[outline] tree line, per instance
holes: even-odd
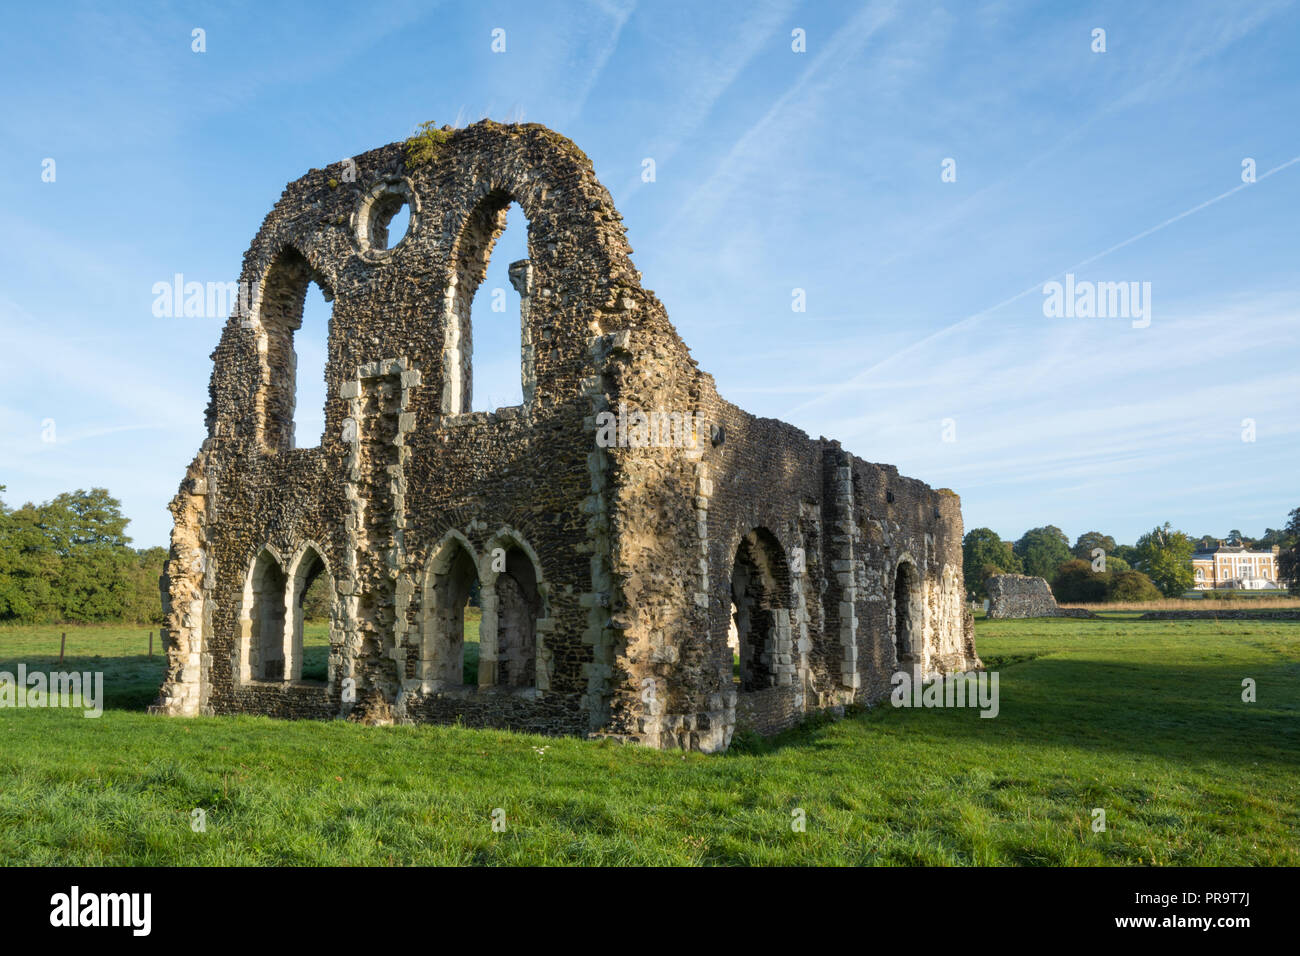
[[[40,505],[29,503],[12,510],[0,497],[0,622],[29,624],[114,622],[129,623],[161,623],[162,612],[159,582],[168,555],[165,548],[134,549],[125,531],[129,520],[122,514],[121,503],[104,488],[66,492]]]
[[[1113,537],[1094,530],[1081,534],[1072,545],[1062,529],[1052,525],[1029,529],[1016,542],[1005,541],[989,528],[971,529],[963,539],[965,586],[977,598],[987,597],[985,582],[990,575],[1011,573],[1042,577],[1048,580],[1058,601],[1076,603],[1153,600],[1162,597],[1178,597],[1193,586],[1192,553],[1214,546],[1218,539],[1208,534],[1195,539],[1166,523],[1141,536],[1134,545],[1118,544]],[[1278,578],[1294,593],[1300,593],[1300,507],[1290,512],[1288,523],[1281,529],[1267,529],[1263,538],[1247,539],[1235,528],[1225,540],[1230,544],[1265,550],[1278,546]]]

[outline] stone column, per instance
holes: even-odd
[[[169,559],[160,585],[165,623],[161,632],[166,663],[166,675],[157,701],[150,709],[156,713],[179,716],[198,715],[206,703],[210,658],[204,646],[204,630],[210,627],[211,604],[205,599],[215,586],[216,572],[206,546],[205,531],[208,515],[208,486],[203,474],[205,456],[201,454],[190,467],[185,485],[169,505],[174,518]]]
[[[412,591],[405,548],[406,516],[406,470],[411,453],[405,437],[414,430],[414,416],[408,409],[411,388],[420,384],[420,373],[403,357],[359,365],[356,379],[340,384],[340,396],[349,402],[343,440],[350,445],[345,493],[350,508],[345,520],[348,544],[338,590],[345,600],[342,678],[354,680],[355,699],[343,698],[343,712],[348,713],[355,702],[368,722],[391,723],[392,703],[402,704],[399,694],[404,676],[409,630],[407,611]]]
[[[509,264],[509,280],[521,298],[520,311],[521,333],[521,380],[524,406],[531,405],[535,394],[536,380],[534,367],[535,349],[532,338],[530,323],[531,303],[534,281],[534,272],[530,260],[525,259]]]
[[[483,689],[495,686],[497,682],[497,658],[497,638],[500,618],[495,583],[482,585],[480,592],[481,617],[479,641],[478,686]]]
[[[856,536],[852,475],[852,457],[841,451],[836,457],[833,486],[835,494],[833,513],[834,522],[830,530],[831,551],[836,555],[830,566],[840,590],[838,611],[839,639],[842,651],[841,664],[841,686],[856,691],[861,685],[858,664],[856,602],[855,555],[854,540]]]

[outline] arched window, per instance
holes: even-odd
[[[286,577],[276,556],[269,550],[263,548],[254,562],[246,589],[246,679],[261,681],[279,681],[285,678],[285,611]]]
[[[896,571],[893,608],[894,612],[894,644],[896,660],[901,665],[911,665],[921,654],[920,639],[923,632],[922,627],[923,604],[921,598],[920,578],[915,565],[909,561],[902,561]]]
[[[789,655],[790,636],[789,603],[790,576],[780,544],[768,530],[760,528],[752,531],[742,539],[737,549],[731,577],[731,598],[732,616],[728,640],[732,655],[734,681],[742,691],[754,691],[777,684],[781,655]]]
[[[289,609],[292,621],[285,671],[289,680],[325,683],[328,678],[329,640],[304,640],[311,608],[305,600],[318,581],[325,585],[324,612],[328,618],[334,599],[333,583],[323,558],[316,546],[308,544],[299,556],[292,570]]]
[[[294,335],[295,364],[294,369],[295,392],[293,448],[317,447],[321,444],[325,429],[325,408],[327,396],[326,369],[332,306],[322,287],[313,281],[309,286],[305,296],[301,325]]]
[[[262,283],[257,314],[266,370],[258,394],[258,409],[263,449],[270,451],[319,446],[324,429],[325,379],[332,293],[321,276],[313,270],[303,255],[291,247],[285,247],[274,259]],[[300,406],[304,412],[301,419],[294,418]],[[318,292],[309,294],[311,285],[317,286]]]
[[[529,314],[532,306],[533,276],[528,253],[527,223],[508,193],[499,190],[482,197],[459,234],[453,257],[455,264],[444,327],[444,414],[457,414],[530,404],[534,392],[533,345],[529,328]]]

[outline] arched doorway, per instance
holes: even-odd
[[[750,692],[776,685],[783,670],[793,671],[793,664],[782,664],[783,655],[788,661],[790,652],[790,578],[783,551],[775,536],[765,529],[757,528],[742,538],[737,548],[731,576],[731,619],[729,627],[728,644],[732,658],[733,682],[741,692]]]
[[[445,539],[434,553],[424,593],[424,619],[419,676],[421,680],[437,682],[445,686],[477,685],[478,654],[479,642],[466,640],[466,608],[472,592],[477,592],[479,580],[474,557],[465,542],[457,536]],[[466,654],[468,643],[472,653]]]
[[[324,603],[326,616],[330,616],[334,595],[332,578],[318,547],[308,544],[301,553],[292,567],[289,609],[292,619],[286,666],[286,672],[289,680],[325,683],[328,679],[329,642],[322,647],[319,641],[306,642],[304,635],[309,608],[305,599],[319,581],[324,587],[326,595]]]
[[[893,638],[896,662],[900,666],[909,666],[920,660],[923,609],[920,580],[915,564],[910,561],[901,561],[896,569],[893,602],[894,633]]]
[[[526,688],[549,688],[549,679],[539,679],[539,624],[546,614],[545,596],[536,554],[514,531],[503,529],[487,547],[484,557],[483,623],[479,683],[481,687]]]
[[[497,604],[496,670],[494,685],[506,687],[530,687],[535,685],[536,657],[536,624],[540,607],[536,576],[531,562],[521,549],[512,546],[505,554],[506,570],[496,578],[495,589]]]
[[[270,550],[264,548],[254,561],[246,588],[247,614],[246,679],[258,681],[281,681],[285,675],[285,645],[286,577],[278,559]]]

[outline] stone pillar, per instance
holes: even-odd
[[[407,607],[412,593],[406,565],[406,470],[411,453],[405,437],[414,430],[414,416],[408,409],[411,388],[420,384],[420,374],[402,357],[363,364],[357,368],[357,378],[340,386],[340,396],[349,402],[343,437],[349,448],[345,494],[350,506],[345,520],[348,542],[339,588],[345,604],[343,679],[354,679],[355,700],[343,699],[343,713],[348,713],[354,703],[363,709],[366,721],[391,722],[392,704],[398,703],[408,639]]]
[[[153,712],[176,716],[193,716],[199,714],[206,703],[210,662],[203,641],[204,630],[210,625],[211,607],[205,598],[216,584],[215,568],[206,548],[205,528],[208,517],[208,486],[203,474],[204,458],[202,454],[191,466],[185,484],[170,505],[174,519],[169,560],[160,584],[165,623],[162,633],[167,673],[157,701],[151,708]]]
[[[852,457],[847,453],[839,452],[835,458],[833,524],[829,530],[831,549],[835,557],[831,563],[831,570],[839,587],[838,622],[841,651],[841,686],[856,691],[861,685],[858,663],[856,603],[857,597],[855,566],[855,550],[856,526],[854,520],[854,505],[852,475]]]
[[[553,652],[549,645],[549,638],[554,632],[555,618],[539,618],[536,623],[535,652],[536,656],[535,687],[538,692],[545,692],[550,690],[554,664],[554,657]]]
[[[483,584],[480,593],[481,609],[482,613],[479,638],[478,685],[480,689],[496,686],[498,675],[498,633],[500,617],[495,584]]]
[[[521,334],[521,380],[524,406],[531,406],[535,393],[536,384],[535,365],[535,348],[533,343],[530,323],[531,303],[534,281],[534,272],[530,260],[525,259],[509,264],[509,280],[521,297],[520,312]]]

